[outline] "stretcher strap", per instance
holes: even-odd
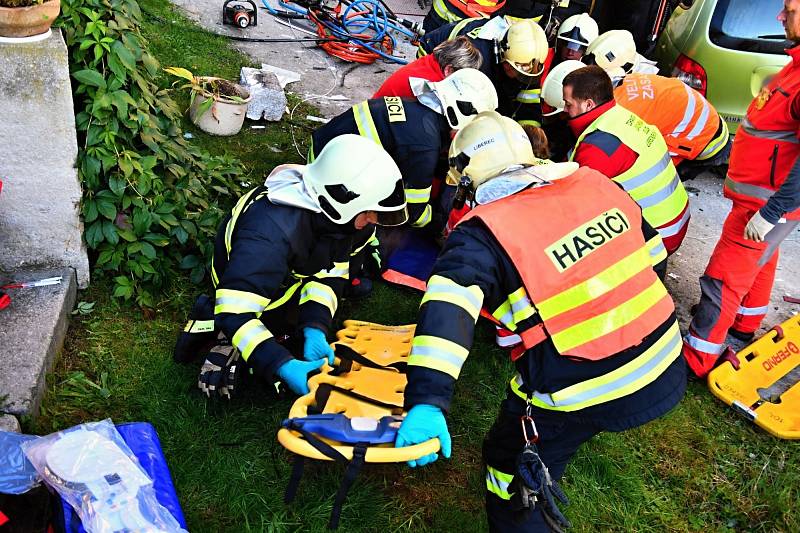
[[[337,529],[338,527],[342,508],[351,487],[363,466],[365,462],[366,453],[369,443],[362,442],[354,445],[353,452],[353,457],[346,470],[338,491],[335,498],[328,527],[330,529]]]
[[[316,408],[319,412],[315,414],[322,414],[332,391],[336,391],[344,395],[376,405],[388,409],[394,414],[401,414],[403,405],[387,403],[358,393],[348,389],[343,389],[327,383],[321,383],[317,388],[315,395],[315,402]]]
[[[334,348],[336,357],[345,360],[353,361],[365,366],[378,369],[393,368],[402,373],[406,373],[407,363],[404,361],[399,361],[389,365],[383,366],[365,357],[346,344],[335,343]]]

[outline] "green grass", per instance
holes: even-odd
[[[74,317],[63,353],[50,377],[40,418],[25,423],[25,431],[43,434],[83,422],[111,417],[116,422],[143,420],[153,423],[158,431],[191,531],[323,531],[341,475],[341,468],[319,463],[308,466],[295,503],[285,507],[281,497],[290,471],[289,458],[275,440],[276,431],[292,400],[272,397],[261,384],[249,383],[242,396],[230,402],[207,402],[196,389],[197,367],[175,365],[170,358],[174,340],[198,289],[186,281],[164,294],[153,319],[110,299],[110,282],[96,275],[91,288],[80,295],[81,300],[98,302],[90,315]],[[800,448],[794,443],[776,439],[753,427],[712,397],[705,387],[693,382],[680,406],[663,419],[622,434],[602,434],[583,447],[566,471],[563,486],[573,502],[566,510],[577,531],[800,531]],[[485,531],[484,492],[480,454],[481,441],[493,420],[513,369],[503,352],[493,346],[491,328],[483,322],[458,385],[449,422],[454,441],[453,459],[413,471],[400,464],[367,468],[356,483],[343,510],[341,531]],[[186,66],[195,72],[234,79],[248,59],[229,49],[225,40],[198,30],[163,2],[148,0],[141,2],[148,15],[145,33],[162,65]],[[298,160],[286,122],[260,130],[247,129],[233,138],[211,137],[191,128],[196,142],[215,153],[229,152],[245,161],[254,184],[277,163]],[[358,305],[344,302],[338,316],[392,324],[414,323],[420,294],[380,285],[370,299]]]

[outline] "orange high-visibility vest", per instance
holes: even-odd
[[[728,173],[724,185],[724,196],[755,211],[761,208],[785,181],[800,154],[800,120],[792,116],[792,104],[800,89],[800,46],[787,51],[793,60],[783,68],[750,104],[745,119],[737,131],[731,154]],[[785,218],[795,220],[800,219],[800,208],[785,214]]]
[[[489,18],[505,5],[505,0],[433,0],[432,7],[437,15],[448,23],[456,22],[468,18]]]
[[[587,167],[582,167],[572,175],[546,186],[526,190],[509,198],[476,207],[461,220],[479,218],[506,252],[520,274],[525,289],[542,320],[542,324],[518,332],[526,349],[549,337],[561,355],[590,360],[604,359],[640,343],[674,312],[674,304],[654,270],[641,228],[642,220],[641,210],[630,196],[600,173]]]
[[[725,121],[721,119],[716,110],[701,94],[676,78],[670,78],[652,74],[630,74],[625,77],[622,82],[614,91],[614,96],[617,103],[641,117],[644,121],[657,127],[666,141],[671,156],[675,165],[679,164],[682,160],[708,159],[720,151],[728,141],[729,133]]]

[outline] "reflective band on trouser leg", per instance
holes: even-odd
[[[724,348],[724,344],[713,343],[702,339],[690,333],[685,336],[684,340],[686,344],[699,351],[714,355],[718,355],[721,354]]]
[[[653,236],[649,241],[647,241],[645,246],[651,258],[651,263],[654,267],[667,258],[668,254],[660,235],[661,234]]]
[[[719,135],[709,141],[709,142],[703,150],[695,159],[700,161],[709,159],[715,156],[728,142],[730,135],[726,122],[720,117],[720,121],[722,125]]]
[[[462,308],[471,316],[473,320],[477,320],[483,301],[484,295],[480,288],[476,285],[472,285],[468,287],[462,286],[443,276],[435,275],[428,280],[426,291],[420,303],[420,307],[429,301],[440,301],[452,304]]]
[[[426,205],[421,215],[417,219],[417,220],[412,223],[412,227],[423,227],[430,223],[432,219],[432,209],[431,205]]]
[[[322,305],[328,308],[332,318],[336,311],[338,306],[338,301],[335,294],[331,288],[324,284],[314,281],[310,281],[303,286],[300,297],[299,306],[307,302],[312,301]]]
[[[353,106],[352,109],[358,130],[360,136],[368,138],[380,146],[382,146],[382,144],[375,125],[369,108],[368,101],[365,101]]]
[[[494,494],[504,500],[510,500],[513,494],[508,491],[509,486],[513,478],[513,474],[507,474],[487,465],[486,484],[487,491]]]
[[[491,315],[510,330],[515,330],[518,323],[534,315],[536,311],[527,295],[524,287],[519,288],[508,296],[508,297]]]
[[[461,345],[439,337],[424,335],[414,336],[408,361],[408,365],[424,367],[444,372],[457,380],[462,366],[468,355],[469,351]]]
[[[658,378],[681,354],[681,342],[679,326],[676,321],[652,346],[635,359],[607,374],[571,386],[550,394],[533,392],[530,398],[520,389],[522,382],[519,374],[509,383],[513,392],[533,405],[545,409],[563,411],[575,411],[617,399],[640,390]]]
[[[758,307],[749,307],[739,306],[738,314],[747,316],[754,315],[765,315],[769,309],[769,305]]]
[[[228,289],[217,289],[215,295],[215,300],[214,315],[225,313],[239,314],[248,313],[261,313],[270,303],[269,299],[254,293],[243,291]]]
[[[256,347],[263,342],[267,341],[274,336],[259,319],[253,319],[248,321],[236,331],[232,340],[233,344],[240,352],[246,362]]]
[[[743,333],[753,333],[758,329],[769,310],[769,304],[777,266],[779,253],[774,253],[772,257],[761,267],[749,290],[742,300],[733,324],[733,328]]]

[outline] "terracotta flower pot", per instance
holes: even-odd
[[[60,12],[60,0],[48,0],[41,4],[25,7],[0,7],[0,37],[27,37],[46,33]]]

